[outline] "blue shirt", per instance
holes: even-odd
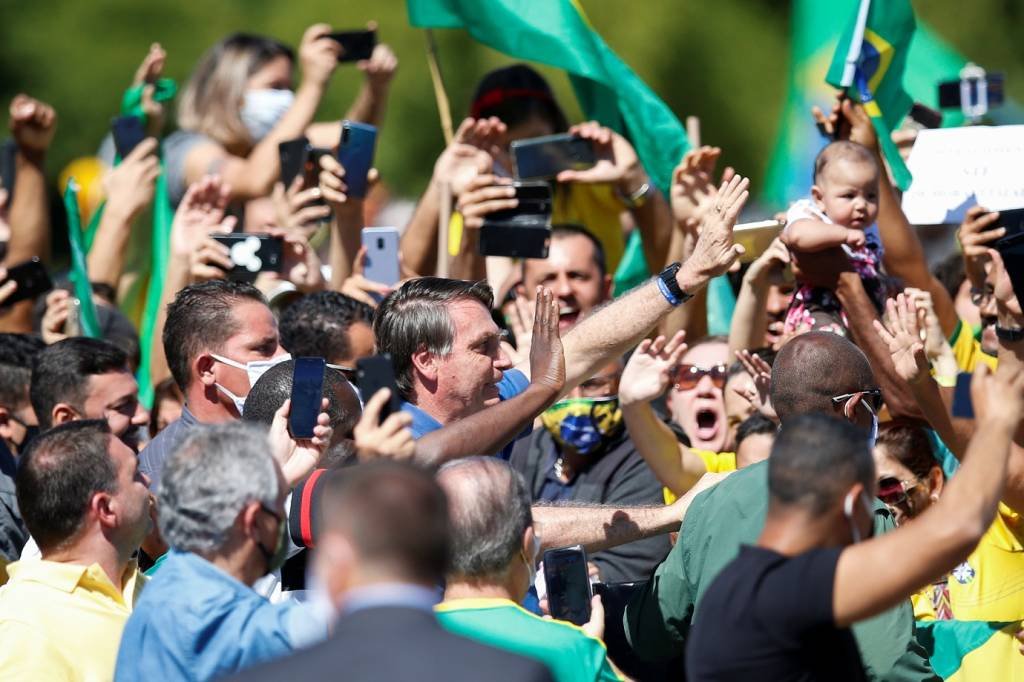
[[[150,480],[150,490],[156,493],[160,481],[163,467],[166,461],[181,444],[190,432],[199,422],[185,404],[182,410],[180,418],[169,425],[154,437],[142,450],[139,454],[138,463],[139,470],[147,475]]]
[[[402,401],[402,409],[412,415],[413,420],[410,429],[415,439],[442,428],[442,424],[417,406],[407,401]],[[496,385],[498,389],[500,400],[504,401],[513,398],[526,390],[529,385],[529,380],[524,373],[516,369],[509,369],[503,373],[503,377]],[[515,441],[505,445],[498,455],[506,461],[510,458]],[[530,424],[515,440],[529,435],[533,429]]]
[[[328,633],[325,618],[309,605],[292,602],[272,604],[244,584],[196,554],[173,550],[147,585],[124,629],[116,665],[115,680],[207,681],[235,673],[245,668],[289,654],[297,647],[325,639]]]

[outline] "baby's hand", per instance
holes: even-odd
[[[858,249],[865,246],[866,240],[865,233],[861,231],[848,228],[845,243],[849,246]]]

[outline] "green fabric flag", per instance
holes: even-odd
[[[851,97],[862,102],[876,130],[884,157],[889,165],[897,185],[904,190],[908,188],[912,178],[890,135],[912,108],[913,100],[904,88],[903,80],[910,44],[915,28],[915,19],[909,0],[861,0],[851,15],[837,47],[825,81],[837,88],[846,88]],[[868,3],[869,7],[860,45],[855,44],[859,31],[859,14],[863,3]],[[843,82],[848,70],[852,70],[852,80],[845,87]],[[851,54],[855,62],[849,64]]]
[[[79,188],[72,177],[68,182],[64,196],[64,202],[67,215],[71,257],[71,265],[70,276],[79,305],[80,327],[80,335],[99,339],[101,335],[94,301],[92,297],[92,287],[88,274],[77,195]]]
[[[631,139],[641,161],[658,187],[667,194],[673,170],[688,147],[685,129],[668,107],[603,40],[590,24],[576,0],[486,0],[407,0],[410,23],[416,27],[464,29],[476,40],[513,57],[547,64],[567,71],[583,113]],[[650,275],[643,256],[638,236],[634,233],[615,279],[617,293],[637,284]],[[735,301],[727,280],[718,278],[709,289],[709,319],[725,319],[726,331]],[[711,332],[722,333],[719,323]]]

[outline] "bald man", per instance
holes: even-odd
[[[704,592],[722,569],[737,556],[741,545],[755,543],[764,525],[768,505],[767,462],[759,462],[736,472],[710,490],[697,497],[686,512],[675,547],[643,591],[634,596],[623,618],[628,640],[641,657],[655,660],[677,655],[685,648],[691,620],[700,617],[700,603]],[[783,424],[799,415],[818,412],[840,416],[862,428],[865,438],[873,438],[879,398],[875,377],[865,355],[848,340],[828,332],[811,332],[795,338],[783,347],[773,365],[771,399]],[[869,679],[908,681],[937,679],[923,651],[913,638],[913,615],[909,601],[853,629]],[[896,527],[886,507],[875,500],[874,534],[883,533]]]

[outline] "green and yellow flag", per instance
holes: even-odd
[[[903,79],[910,44],[915,28],[915,19],[909,0],[861,0],[852,14],[840,39],[825,81],[832,86],[847,90],[851,97],[862,102],[876,129],[884,157],[889,165],[897,185],[905,191],[913,179],[890,136],[910,110],[914,102],[904,88]]]
[[[79,312],[81,335],[92,338],[100,338],[101,334],[95,304],[92,297],[92,286],[88,274],[78,201],[78,185],[72,177],[67,184],[64,195],[64,202],[67,215],[71,258],[70,277],[75,296],[79,302]]]

